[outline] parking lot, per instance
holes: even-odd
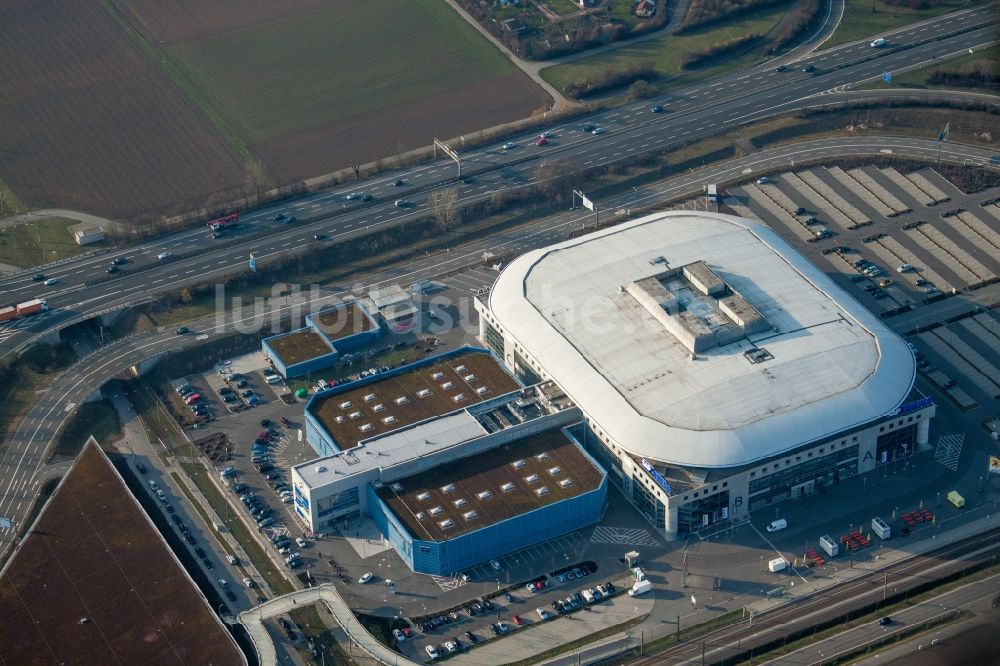
[[[764,222],[779,232],[876,314],[889,315],[953,293],[994,281],[1000,273],[1000,210],[994,201],[1000,193],[1000,187],[967,196],[930,168],[903,173],[894,169],[868,166],[855,169],[814,167],[793,173],[789,172],[729,189],[725,202],[734,213]]]

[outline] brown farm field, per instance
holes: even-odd
[[[72,208],[116,219],[151,218],[238,196],[245,172],[239,156],[215,131],[200,111],[131,38],[101,2],[10,0],[0,3],[0,80],[4,80],[0,101],[1,178],[27,206]]]
[[[473,132],[496,124],[525,117],[549,104],[548,97],[442,0],[342,0],[318,6],[305,0],[296,0],[291,11],[264,21],[271,8],[252,1],[249,8],[260,16],[258,23],[230,28],[207,34],[192,24],[189,42],[160,27],[163,50],[192,87],[243,141],[277,182],[285,183],[349,167],[350,163],[371,161],[430,144],[434,136],[445,138]],[[153,3],[129,1],[137,25]],[[236,3],[231,1],[216,3],[216,14]]]

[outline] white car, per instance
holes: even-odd
[[[596,127],[590,132],[594,135],[600,135],[604,133],[606,131],[602,128],[600,127]]]
[[[229,563],[233,565],[238,565],[239,561],[235,556],[231,555],[226,555],[226,558]]]
[[[359,580],[359,584],[366,584],[371,581],[373,577],[373,573],[367,572],[361,576]]]
[[[769,179],[766,177],[761,177],[756,180],[757,185],[758,184],[765,184],[769,182]]]
[[[168,258],[172,256],[172,252],[168,250],[165,250],[158,255],[158,260],[163,260]]]
[[[349,201],[361,198],[362,194],[355,192],[353,192],[348,194],[345,198]]]
[[[500,571],[501,567],[500,563],[497,560],[494,559],[490,560],[490,564],[495,570]]]
[[[545,609],[540,607],[535,610],[541,620],[547,620],[550,616],[549,612]]]
[[[301,537],[297,537],[295,540],[297,544],[300,548],[305,548],[308,544],[308,543],[305,539]]]
[[[395,200],[394,205],[397,207],[405,207],[409,205],[409,201],[404,198],[399,199]]]
[[[228,586],[228,581],[225,579],[219,579],[218,582],[222,588],[223,586],[224,588]]]
[[[884,46],[888,41],[884,38],[880,37],[871,42],[870,45],[873,48],[878,48]]]
[[[431,645],[427,645],[425,648],[426,653],[431,660],[437,659],[440,656],[435,646]]]
[[[540,138],[545,138],[547,139],[552,137],[554,132],[550,131],[545,131],[540,134]]]
[[[516,144],[513,142],[508,142],[502,145],[503,150],[508,150],[512,149],[516,147]]]
[[[252,588],[256,585],[252,579],[244,577],[242,580],[244,584],[247,588]]]
[[[453,641],[448,641],[443,645],[449,653],[455,653],[458,649],[457,644]]]
[[[57,284],[58,284],[58,279],[54,278],[49,278],[45,280],[44,280],[43,284],[47,286],[51,286]]]
[[[392,632],[397,642],[405,642],[405,637],[401,630],[396,628],[392,630]]]

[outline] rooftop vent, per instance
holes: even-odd
[[[415,516],[417,520],[422,520],[426,517],[426,513],[422,511],[418,512]]]
[[[374,426],[369,423],[368,423],[360,425],[360,430],[363,432],[368,432],[372,430],[373,430]]]
[[[536,494],[540,497],[545,495],[548,494],[549,490],[547,486],[543,486],[543,487],[538,488],[535,490]]]
[[[519,459],[517,460],[512,462],[511,465],[516,469],[520,469],[524,467],[526,463],[523,459]]]
[[[485,500],[488,499],[492,497],[492,493],[488,490],[485,490],[478,493],[477,494],[477,498],[481,500]]]
[[[567,488],[573,485],[573,483],[572,479],[567,478],[559,481],[559,485],[563,488]]]
[[[440,506],[435,506],[429,510],[429,514],[432,516],[436,516],[441,514],[443,510]]]
[[[448,381],[441,384],[441,388],[447,390],[453,388],[454,384],[450,381]]]
[[[342,409],[348,409],[352,407],[352,403],[350,401],[347,401],[340,403],[339,407]]]
[[[454,492],[455,488],[455,486],[452,482],[441,487],[440,490],[445,493],[449,493]]]
[[[476,378],[474,374],[467,374],[469,375],[465,375],[463,379],[467,382],[471,382],[475,380],[475,378]]]
[[[408,404],[406,403],[410,402],[406,396],[402,396],[397,398],[396,398],[394,402],[398,405]]]
[[[429,492],[423,491],[416,496],[417,501],[424,501],[428,499],[430,499],[431,496]]]
[[[335,422],[339,424],[345,422],[345,417],[342,415],[337,415],[335,418]]]
[[[356,411],[349,414],[349,418],[353,419],[357,419],[361,417],[361,413],[360,411]]]
[[[436,372],[431,375],[432,379],[437,380],[438,380],[444,377],[444,373],[439,371],[437,372]]]
[[[559,466],[556,466],[552,467],[547,470],[549,474],[554,476],[560,474],[562,470]]]
[[[391,415],[388,416],[382,419],[382,422],[387,425],[393,423],[397,420],[395,416]]]
[[[471,510],[462,514],[464,519],[467,521],[475,520],[479,516],[475,510]]]
[[[460,508],[466,505],[467,501],[463,498],[459,498],[453,502],[453,504],[456,508]]]
[[[464,394],[458,394],[453,397],[453,401],[457,402],[461,402],[465,400]]]
[[[501,490],[506,493],[513,492],[515,488],[514,484],[510,482],[507,482],[501,485]]]
[[[396,482],[395,482],[390,485],[390,486],[393,491],[397,493],[403,491],[403,487],[400,483]]]
[[[385,408],[383,404],[379,403],[379,404],[374,405],[372,409],[376,412],[380,412],[385,410]]]
[[[452,519],[448,518],[438,523],[441,529],[448,529],[454,526],[454,523]]]
[[[466,366],[463,364],[456,366],[455,370],[458,372],[463,372],[466,370]]]
[[[428,389],[424,388],[417,391],[416,395],[421,398],[427,397],[431,395],[431,391]]]
[[[488,389],[484,386],[485,387],[479,387],[475,390],[478,394],[482,395],[486,393]]]
[[[535,483],[539,481],[539,476],[536,474],[532,474],[526,477],[525,476],[525,481],[530,484]]]
[[[548,452],[541,452],[535,456],[537,460],[542,461],[546,460],[550,457],[549,456]]]
[[[364,399],[365,402],[371,402],[375,400],[376,398],[376,394],[372,393],[370,393],[365,395],[363,399]]]

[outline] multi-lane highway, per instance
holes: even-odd
[[[53,435],[78,406],[110,378],[138,362],[168,352],[180,350],[237,330],[246,331],[253,315],[238,311],[190,323],[191,334],[179,337],[170,331],[140,335],[103,346],[63,373],[39,399],[19,425],[0,459],[0,516],[14,521],[13,528],[0,529],[0,559],[8,550],[47,473],[46,452]],[[604,201],[608,220],[629,209],[648,208],[700,190],[704,183],[728,181],[743,174],[782,168],[790,163],[878,152],[902,157],[935,159],[939,146],[935,140],[866,137],[857,139],[822,139],[775,147],[674,178]],[[528,228],[517,228],[502,234],[367,276],[355,291],[360,294],[367,288],[397,283],[406,285],[419,279],[449,274],[479,261],[484,253],[520,253],[561,240],[585,224],[592,224],[593,213],[578,209],[538,220]],[[267,303],[256,315],[263,321],[290,314],[295,308],[309,312],[348,295],[350,287],[334,285],[315,294],[305,292],[300,300],[290,302],[281,299]],[[941,149],[941,160],[955,164],[990,159],[990,151],[973,147],[948,144]]]
[[[384,228],[429,213],[428,193],[443,187],[455,187],[463,203],[490,196],[495,192],[532,184],[539,162],[549,159],[569,160],[581,168],[598,167],[651,151],[667,150],[746,123],[812,105],[844,87],[881,76],[882,72],[933,62],[993,43],[996,31],[989,26],[996,16],[989,8],[971,8],[886,34],[888,45],[874,50],[866,40],[811,54],[781,71],[772,63],[645,101],[551,127],[548,145],[535,146],[533,134],[510,138],[515,147],[505,149],[499,144],[462,151],[464,180],[457,180],[453,163],[438,161],[307,196],[243,215],[241,228],[220,239],[212,239],[206,229],[187,231],[122,251],[128,261],[117,274],[105,272],[114,254],[83,257],[41,270],[59,282],[46,288],[26,272],[0,280],[4,303],[42,297],[49,299],[50,313],[0,326],[0,356],[13,352],[41,334],[98,313],[117,310],[185,284],[204,281],[246,268],[252,252],[260,264],[295,252],[312,243],[333,243]],[[271,219],[279,213],[296,216],[297,221],[289,225]],[[591,125],[605,130],[599,136],[582,130]],[[397,207],[395,201],[405,197],[411,204]],[[664,106],[664,113],[651,113],[653,105]],[[354,192],[372,197],[347,199]],[[166,250],[173,256],[162,260],[157,257]]]

